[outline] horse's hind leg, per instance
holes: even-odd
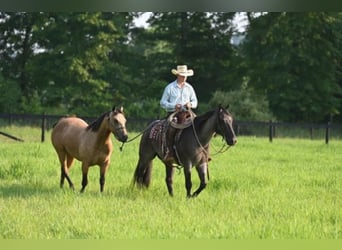
[[[70,188],[74,189],[74,186],[70,178],[68,173],[68,169],[69,169],[73,161],[73,157],[72,157],[68,155],[64,152],[62,153],[58,153],[59,158],[61,166],[61,174],[60,185],[61,189],[63,187],[65,178],[66,178],[70,187]]]
[[[65,177],[67,180],[70,188],[73,189],[74,189],[74,186],[69,176],[69,170],[74,160],[75,159],[71,156],[67,154],[67,168],[65,169],[65,173],[66,173]]]
[[[166,168],[166,179],[165,179],[168,190],[170,196],[173,196],[173,181],[174,167],[172,166],[168,166],[170,165],[165,164]]]

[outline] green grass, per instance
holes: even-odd
[[[332,140],[326,146],[323,140],[287,139],[276,139],[270,144],[267,138],[240,137],[238,144],[222,154],[213,155],[222,143],[220,138],[213,138],[211,151],[213,159],[210,163],[210,180],[206,189],[195,199],[186,200],[183,173],[177,171],[174,177],[174,197],[169,197],[164,180],[166,171],[159,160],[155,159],[150,190],[131,189],[131,181],[138,157],[138,149],[139,139],[125,145],[123,152],[119,151],[120,142],[115,141],[112,162],[107,175],[104,194],[99,192],[99,167],[92,167],[89,172],[89,183],[84,194],[78,192],[81,186],[81,177],[80,162],[75,162],[70,174],[77,189],[75,193],[66,186],[62,189],[59,188],[60,172],[57,157],[47,134],[47,141],[43,143],[26,140],[22,143],[0,138],[0,239],[72,239],[76,238],[99,239],[286,239],[342,239],[342,141]],[[193,190],[199,185],[197,174],[193,168]],[[36,133],[24,129],[23,137]],[[130,139],[136,134],[132,133]]]

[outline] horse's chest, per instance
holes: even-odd
[[[92,165],[99,164],[101,164],[104,162],[109,161],[111,155],[112,149],[112,144],[109,142],[106,143],[101,145],[85,145],[85,147],[83,151],[83,158],[88,160],[87,161]]]

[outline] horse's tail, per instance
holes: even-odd
[[[147,163],[146,164],[142,164],[140,160],[139,161],[135,170],[133,178],[133,186],[137,185],[139,187],[144,187],[148,188],[150,184],[151,180],[152,166],[152,161],[150,161]]]
[[[133,179],[133,183],[132,181],[133,186],[144,187],[148,188],[150,184],[151,180],[151,174],[152,170],[153,160],[156,155],[156,153],[153,147],[151,137],[156,136],[158,132],[159,127],[155,128],[156,124],[160,124],[164,121],[156,120],[151,123],[143,132],[139,148],[139,159],[134,174]],[[153,128],[155,132],[150,132]]]

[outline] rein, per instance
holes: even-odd
[[[192,126],[195,137],[196,140],[199,145],[204,153],[208,156],[209,154],[209,152],[204,148],[199,139],[194,125],[194,119],[190,119],[192,120]],[[192,111],[190,112],[191,116],[193,116],[193,112]]]
[[[231,146],[227,145],[226,145],[224,142],[222,146],[216,153],[212,154],[215,155],[217,154],[226,152]],[[223,140],[227,139],[226,138],[225,134],[223,132]],[[219,124],[222,130],[222,126],[219,122]]]
[[[224,142],[223,144],[219,150],[212,154],[213,156],[219,154],[219,153],[223,153],[227,151],[231,146],[227,145],[226,146]]]

